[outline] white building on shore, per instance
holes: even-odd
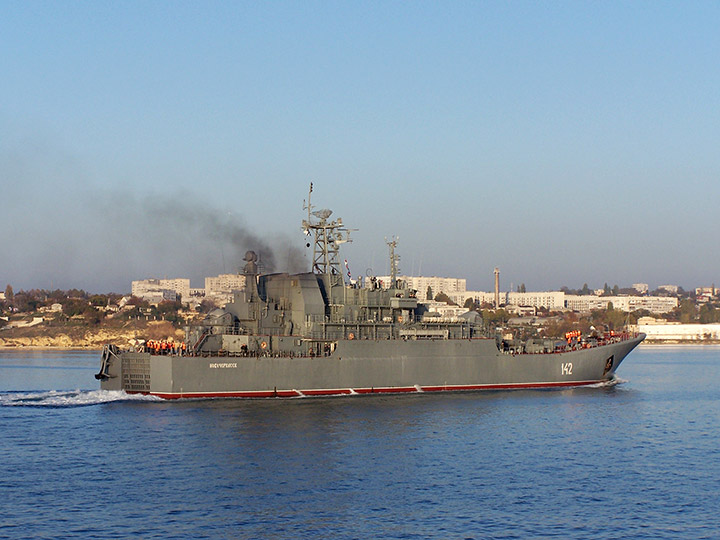
[[[418,294],[418,298],[422,301],[426,300],[428,288],[432,291],[433,298],[440,293],[444,293],[452,298],[453,294],[466,292],[466,279],[462,278],[439,277],[435,276],[429,277],[397,276],[397,280],[402,281],[407,284],[407,288],[416,290]],[[384,287],[390,286],[391,276],[377,276],[376,279],[382,282]],[[366,286],[369,286],[371,280],[366,280]]]
[[[132,295],[152,303],[158,303],[167,300],[175,301],[179,296],[181,300],[190,296],[190,280],[185,278],[174,278],[172,279],[151,279],[132,281],[131,290]]]
[[[678,292],[679,287],[676,285],[662,285],[658,286],[658,290],[660,290],[673,294],[677,294]]]
[[[641,332],[646,334],[646,343],[678,343],[697,342],[720,341],[720,324],[716,323],[708,324],[685,324],[668,322],[664,319],[657,319],[650,317],[643,317],[638,320],[638,324],[632,327],[631,330]]]
[[[605,310],[611,302],[614,309],[627,312],[644,309],[652,313],[661,314],[669,312],[678,307],[678,299],[674,297],[644,296],[637,295],[629,296],[569,295],[562,291],[539,291],[535,292],[499,292],[500,305],[520,307],[542,308],[552,311],[566,311],[589,312],[593,310]],[[495,305],[495,292],[467,291],[466,280],[461,278],[398,276],[397,279],[406,283],[408,287],[417,291],[418,299],[422,302],[427,301],[427,288],[431,287],[434,298],[438,293],[444,293],[459,306],[464,306],[468,299],[472,299],[477,305],[488,304]],[[380,276],[376,278],[386,287],[390,284],[390,276]],[[647,284],[637,283],[634,288],[648,291]]]
[[[545,292],[508,292],[506,295],[506,305],[533,307],[538,308],[542,307],[552,311],[560,311],[565,309],[565,293],[561,291],[549,291]]]
[[[186,278],[162,279],[151,279],[132,281],[131,291],[133,295],[154,304],[167,300],[175,300],[179,297],[181,302],[198,305],[205,297],[220,305],[231,301],[233,292],[245,288],[245,276],[238,274],[221,274],[217,276],[205,278],[205,288],[190,288],[190,279]]]
[[[612,304],[613,309],[628,312],[634,311],[642,309],[655,313],[661,314],[670,312],[678,306],[678,299],[673,297],[637,296],[607,296],[585,295],[565,295],[565,304],[568,309],[573,311],[584,312],[606,309]]]
[[[634,283],[633,285],[632,283],[632,288],[639,292],[641,294],[647,294],[649,290],[649,285],[646,283]]]
[[[216,277],[205,277],[205,297],[213,301],[218,305],[223,305],[233,300],[233,292],[242,290],[245,286],[246,279],[244,275],[238,274],[221,274]]]
[[[567,310],[585,313],[595,310],[605,310],[611,302],[614,309],[629,312],[644,309],[652,313],[662,314],[670,312],[678,306],[678,299],[673,297],[641,296],[609,296],[587,295],[568,295],[562,291],[545,291],[541,292],[500,292],[500,304],[507,306],[542,308],[552,311],[562,311]],[[461,307],[470,297],[479,305],[485,303],[494,304],[494,292],[466,291],[447,295]]]

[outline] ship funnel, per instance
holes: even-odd
[[[258,257],[254,251],[247,251],[243,259],[246,263],[243,269],[243,273],[245,277],[245,288],[248,299],[253,300],[258,297],[257,277],[258,273],[258,267],[257,263]]]
[[[253,251],[247,251],[243,259],[246,263],[243,269],[243,274],[258,274],[258,267],[257,262],[258,258],[256,253]]]

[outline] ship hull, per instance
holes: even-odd
[[[464,391],[502,389],[568,387],[595,384],[610,380],[623,359],[642,341],[644,335],[601,346],[558,353],[513,355],[498,351],[493,339],[407,341],[401,340],[341,340],[331,355],[319,357],[229,356],[167,356],[145,353],[123,352],[109,357],[101,385],[103,389],[149,394],[168,399],[183,398],[252,398],[446,391]]]

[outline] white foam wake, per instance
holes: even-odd
[[[162,401],[162,399],[155,396],[136,394],[128,394],[123,391],[95,390],[85,391],[78,390],[72,391],[54,391],[48,391],[25,393],[6,393],[0,394],[0,406],[60,407],[88,406],[117,401]]]
[[[586,386],[589,388],[605,388],[612,387],[619,384],[627,383],[628,381],[620,378],[616,376],[612,376],[614,377],[609,380]]]

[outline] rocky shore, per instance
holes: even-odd
[[[126,323],[121,326],[110,325],[90,326],[79,325],[75,326],[50,326],[42,325],[26,328],[7,329],[0,331],[0,348],[51,348],[74,349],[99,349],[106,344],[113,344],[123,347],[128,346],[133,339],[165,339],[172,338],[176,340],[184,338],[184,332],[173,327],[171,323],[164,321],[151,322],[136,322]]]

